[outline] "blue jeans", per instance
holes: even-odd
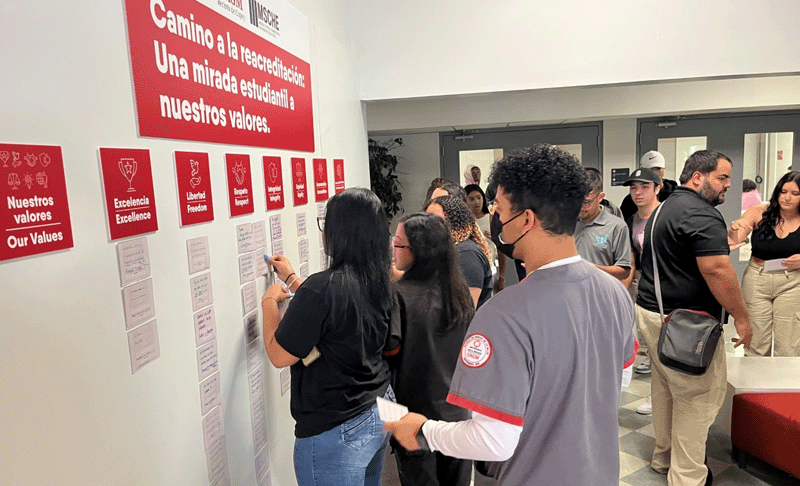
[[[355,417],[332,429],[312,437],[296,439],[294,449],[294,465],[298,486],[351,486],[355,485],[380,486],[384,450],[388,441],[388,435],[383,429],[383,422],[378,417],[377,404]],[[390,386],[384,397],[395,401],[394,394]]]

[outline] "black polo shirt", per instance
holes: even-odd
[[[696,257],[720,255],[728,255],[727,229],[724,219],[718,210],[701,198],[698,193],[680,185],[662,205],[654,230],[655,249],[658,262],[662,296],[665,314],[679,308],[705,311],[715,317],[720,316],[722,308],[711,292],[697,265]],[[637,304],[653,312],[659,312],[655,293],[650,233],[653,221],[652,215],[646,226],[641,264],[642,275],[639,284]]]

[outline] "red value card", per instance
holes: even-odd
[[[208,153],[184,152],[175,151],[175,158],[178,189],[178,201],[182,226],[186,226],[214,220]]]
[[[250,161],[249,155],[243,154],[226,154],[226,169],[229,199],[230,215],[232,217],[254,213],[254,207],[252,195],[252,183]]]
[[[266,201],[266,207],[267,211],[282,209],[284,206],[284,190],[283,185],[281,161],[280,157],[274,156],[263,156],[263,166]]]
[[[345,188],[344,165],[344,159],[333,159],[334,175],[334,189],[335,193],[342,192]]]
[[[112,240],[133,236],[156,231],[158,227],[149,149],[138,149],[100,148],[100,155],[110,235]]]
[[[308,197],[305,158],[292,158],[291,161],[292,185],[293,185],[294,201],[295,206],[307,204],[308,202]]]
[[[327,165],[326,159],[317,159],[313,159],[314,175],[315,187],[314,185],[315,197],[315,201],[320,202],[328,199],[328,188]]]
[[[0,261],[44,253],[73,247],[73,242],[61,147],[57,146],[15,144],[0,144],[0,196],[4,203],[0,212],[2,227],[3,243],[0,247]]]

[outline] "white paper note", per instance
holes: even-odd
[[[768,260],[764,261],[764,271],[775,271],[786,270],[789,268],[782,263],[786,260],[782,258],[780,259],[776,259]]]
[[[290,390],[291,386],[291,376],[290,367],[286,366],[280,370],[280,377],[281,395],[283,396],[286,392]]]
[[[252,252],[250,253],[246,253],[239,256],[239,268],[240,284],[244,284],[251,281],[256,277],[255,266],[256,253]],[[260,256],[263,261],[263,254]]]
[[[204,236],[187,240],[187,252],[189,267],[189,273],[192,274],[210,268],[210,259],[208,239],[208,236]]]
[[[306,261],[307,262],[303,262],[299,265],[298,274],[299,277],[304,280],[308,278],[310,274],[309,265],[310,264]]]
[[[153,294],[152,277],[148,279],[132,284],[122,289],[123,297],[123,302],[125,311],[126,329],[129,330],[155,317],[155,310],[153,298]]]
[[[247,368],[248,374],[257,368],[260,368],[263,364],[263,354],[264,344],[258,339],[254,339],[246,344]]]
[[[264,247],[266,243],[266,222],[262,220],[252,223],[253,231],[253,239],[255,247]]]
[[[256,283],[252,281],[245,284],[242,289],[243,314],[247,314],[256,308],[257,304],[256,287]]]
[[[190,285],[193,311],[196,311],[203,307],[207,306],[213,303],[211,276],[210,271],[190,279]]]
[[[156,359],[160,356],[160,351],[156,320],[153,320],[128,332],[129,348],[132,374],[139,370],[140,368]]]
[[[304,212],[296,213],[296,217],[297,233],[298,237],[306,235],[307,231],[306,219],[306,215]]]
[[[149,255],[148,245],[146,237],[141,237],[135,239],[121,242],[117,244],[118,260],[121,283],[122,286],[149,277],[151,273]]]
[[[259,339],[260,335],[258,325],[258,317],[257,313],[253,313],[244,317],[245,339],[246,343],[249,343],[253,341],[260,341]]]
[[[216,440],[225,435],[224,422],[224,415],[222,412],[222,407],[218,406],[209,412],[203,419],[202,423],[205,449],[207,451]]]
[[[282,239],[282,227],[281,218],[280,214],[276,214],[269,217],[270,225],[271,238],[273,241]]]
[[[214,339],[205,344],[201,345],[197,350],[198,376],[199,381],[201,381],[219,370],[218,364],[217,341]]]
[[[225,437],[223,436],[212,443],[211,447],[207,451],[208,476],[210,481],[219,475],[222,474],[224,469],[227,469],[227,454]]]
[[[251,251],[255,248],[255,244],[253,236],[253,226],[250,222],[245,224],[237,225],[236,228],[237,246],[239,254]]]
[[[299,262],[301,263],[308,262],[310,255],[309,246],[309,242],[307,238],[302,238],[298,243],[298,252],[300,257]]]
[[[216,325],[213,305],[201,310],[194,314],[194,321],[196,340],[196,346],[199,346],[215,338],[216,336]]]
[[[269,267],[267,261],[264,256],[266,252],[266,248],[262,247],[257,249],[254,253],[254,269],[256,277],[270,274]]]
[[[384,397],[377,397],[378,410],[380,419],[384,422],[391,422],[399,420],[408,413],[408,408],[404,406],[383,398]]]
[[[269,468],[269,460],[268,447],[264,447],[256,453],[255,458],[256,478],[262,478],[268,472]]]
[[[259,450],[267,444],[267,434],[264,396],[262,392],[253,404],[251,401],[251,419],[253,439],[254,446],[254,450]]]
[[[201,414],[205,415],[213,408],[220,405],[220,374],[216,373],[208,378],[200,384],[201,410]]]
[[[272,255],[282,255],[284,254],[283,249],[283,245],[282,240],[274,240],[272,243]]]
[[[248,376],[249,389],[249,393],[251,402],[255,401],[260,395],[263,395],[263,385],[262,368],[258,367]]]

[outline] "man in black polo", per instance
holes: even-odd
[[[711,472],[704,464],[707,434],[725,398],[727,378],[724,339],[718,342],[712,363],[704,375],[692,376],[665,367],[658,361],[657,346],[662,322],[655,294],[650,232],[654,224],[653,241],[659,267],[664,313],[670,313],[678,307],[702,311],[719,317],[724,307],[734,319],[739,339],[733,338],[736,345],[749,346],[752,335],[747,309],[742,296],[737,277],[728,256],[727,228],[723,217],[715,207],[723,202],[730,183],[732,163],[726,155],[710,150],[694,152],[687,160],[680,178],[681,184],[662,205],[661,211],[655,219],[652,215],[645,229],[641,265],[642,272],[636,304],[637,322],[651,358],[653,423],[656,442],[651,464],[655,471],[668,474],[668,485],[697,486],[711,483]]]

